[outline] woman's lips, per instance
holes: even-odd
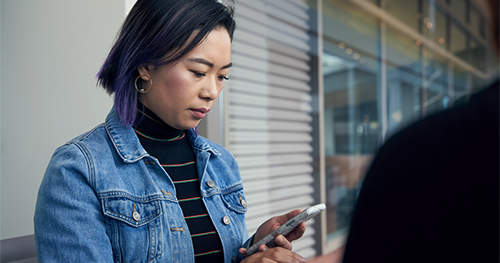
[[[190,109],[190,110],[196,118],[203,119],[210,110],[205,108],[198,108],[196,109]]]

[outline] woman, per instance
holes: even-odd
[[[286,238],[280,236],[275,239],[281,247],[271,248],[261,247],[260,252],[244,259],[246,248],[301,211],[296,210],[265,222],[250,240],[246,231],[244,217],[247,207],[238,167],[232,155],[222,147],[197,135],[196,128],[218,98],[231,66],[231,41],[235,25],[231,10],[215,0],[138,0],[126,19],[115,43],[98,76],[98,81],[114,98],[114,106],[103,124],[69,142],[56,150],[49,164],[39,191],[35,215],[35,234],[39,262],[240,262],[305,262],[301,256],[290,251],[290,241],[299,238],[305,230],[305,223]]]

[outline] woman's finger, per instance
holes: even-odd
[[[279,246],[289,250],[292,250],[292,245],[290,241],[282,235],[278,235],[275,239],[276,244]]]
[[[289,234],[286,237],[290,242],[298,239],[302,237],[306,229],[306,224],[307,223],[303,222],[301,224]]]

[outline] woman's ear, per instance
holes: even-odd
[[[138,70],[137,68],[139,74],[144,81],[149,81],[150,76],[151,78],[152,70],[152,66],[147,64],[144,64],[140,66],[139,65]]]

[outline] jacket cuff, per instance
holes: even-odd
[[[255,234],[251,236],[242,246],[242,247],[247,249],[253,245]]]

